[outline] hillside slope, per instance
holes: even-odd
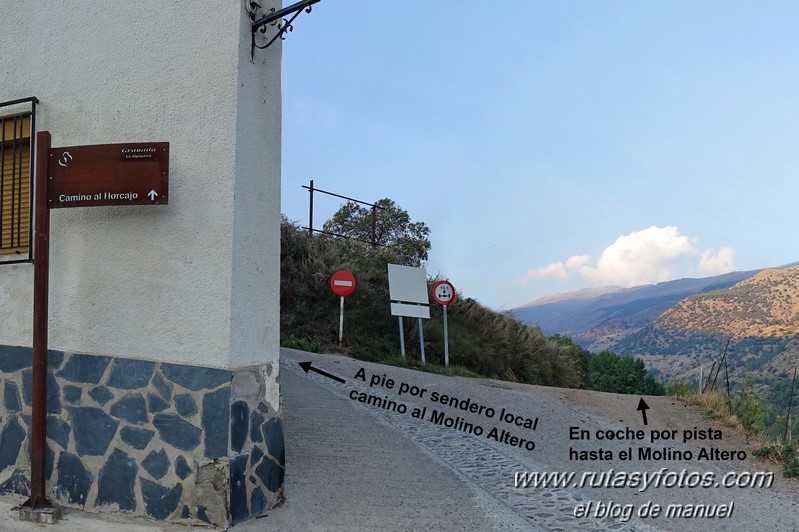
[[[677,377],[688,378],[698,371],[700,365],[708,366],[722,353],[728,341],[729,364],[733,370],[741,369],[761,378],[783,375],[796,366],[799,350],[799,267],[763,270],[756,275],[725,289],[691,296],[676,304],[648,326],[616,343],[613,348],[621,354],[641,356],[664,377]]]
[[[799,334],[799,265],[785,269],[766,269],[726,290],[720,290],[688,297],[671,308],[654,322],[653,327],[684,331],[693,331],[738,339],[750,336],[770,337],[775,336],[781,337]]]
[[[343,352],[365,360],[382,360],[400,355],[399,331],[397,317],[390,314],[387,263],[401,264],[392,247],[353,252],[347,242],[321,236],[308,239],[307,232],[286,220],[281,226],[281,345],[314,351]],[[582,388],[588,386],[588,357],[577,348],[551,341],[537,327],[530,327],[504,314],[498,313],[459,293],[448,309],[448,352],[450,364],[482,375],[535,384]],[[444,337],[441,305],[433,305],[430,320],[407,319],[403,321],[405,348],[410,357],[421,357],[419,325],[421,321],[426,361],[438,364],[444,364]],[[330,279],[334,272],[343,269],[352,272],[357,280],[356,292],[347,297],[342,342],[338,342],[339,324],[339,299],[330,290]]]

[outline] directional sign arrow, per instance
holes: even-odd
[[[151,200],[152,201],[159,195],[153,190],[151,190],[147,195]]]
[[[347,382],[341,378],[314,367],[312,367],[312,361],[306,362],[300,362],[299,365],[307,374],[309,371],[313,371],[319,374],[341,383]]]
[[[650,408],[644,400],[645,399],[641,398],[638,405],[637,410],[641,411],[644,425],[646,426],[648,425],[647,420],[646,410]]]

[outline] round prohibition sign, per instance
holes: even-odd
[[[330,286],[333,292],[338,296],[345,297],[350,295],[354,292],[356,285],[356,281],[352,273],[346,270],[340,270],[333,274],[330,280]]]
[[[445,306],[451,304],[455,298],[455,290],[453,285],[448,280],[444,280],[434,283],[432,290],[432,298],[438,303]]]

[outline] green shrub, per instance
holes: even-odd
[[[663,395],[665,391],[662,385],[656,382],[652,377],[648,376],[644,362],[640,359],[618,355],[610,351],[604,351],[596,355],[591,356],[589,360],[591,388],[595,390],[619,393],[651,395]]]
[[[685,397],[695,393],[693,387],[688,383],[684,381],[680,380],[675,380],[669,382],[666,387],[666,395],[674,397]]]
[[[760,402],[756,396],[746,390],[738,403],[736,410],[736,414],[741,423],[744,428],[753,432],[760,432],[763,428],[763,409]]]
[[[769,446],[761,448],[752,451],[753,456],[758,457],[768,457],[775,453],[776,448],[772,446]]]
[[[312,339],[306,338],[289,338],[281,341],[282,346],[289,348],[316,353],[319,353],[320,351],[318,344]]]
[[[799,458],[794,457],[793,459],[787,460],[784,464],[783,468],[783,472],[784,476],[788,478],[792,478],[799,477]]]

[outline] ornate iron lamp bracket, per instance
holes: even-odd
[[[317,3],[321,0],[303,0],[284,8],[277,10],[271,8],[266,15],[259,16],[263,9],[257,0],[245,0],[245,6],[252,22],[252,36],[251,59],[254,60],[254,52],[256,48],[260,49],[264,49],[268,47],[279,38],[282,40],[285,39],[284,33],[293,31],[292,22],[304,11],[309,14],[312,10],[312,5]],[[277,33],[270,38],[266,37],[267,29],[267,25],[277,26]],[[268,39],[265,44],[261,45],[256,43],[256,34],[260,32],[264,39]],[[289,15],[292,15],[289,19],[283,18]]]

